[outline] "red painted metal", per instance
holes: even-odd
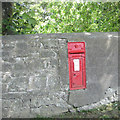
[[[70,90],[83,89],[87,88],[86,87],[86,68],[85,66],[86,62],[85,62],[86,60],[85,55],[86,57],[85,46],[85,42],[68,42],[68,56],[69,72],[69,86]]]

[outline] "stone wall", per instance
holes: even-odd
[[[16,118],[27,118],[36,117],[37,115],[44,116],[50,116],[59,114],[70,111],[71,112],[85,108],[86,105],[88,109],[91,105],[94,107],[96,103],[97,103],[103,100],[106,102],[110,102],[112,98],[112,100],[117,100],[118,88],[118,33],[112,32],[108,33],[79,33],[47,34],[25,35],[10,35],[2,37],[2,118],[10,118],[8,117]],[[68,60],[67,47],[67,42],[79,42],[84,41],[86,44],[86,72],[87,88],[84,90],[76,90],[70,91],[69,88]]]

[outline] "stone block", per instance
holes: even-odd
[[[29,79],[28,87],[28,91],[35,90],[37,90],[38,89],[42,91],[42,89],[43,91],[46,86],[46,79],[47,81],[46,77],[42,76],[43,77],[37,76],[38,77],[30,76]]]
[[[32,116],[31,117],[31,112],[29,106],[28,108],[24,107],[21,108],[20,107],[17,111],[13,111],[13,114],[10,116],[13,118],[31,118]],[[35,115],[35,117],[36,117],[36,116]]]
[[[6,73],[5,73],[1,75],[2,79],[2,83],[8,83],[12,81],[11,74],[12,73],[8,72]]]
[[[16,109],[20,107],[22,107],[22,100],[20,99],[11,99],[7,100],[3,99],[2,102],[2,107],[5,108],[11,108],[11,110],[16,108]]]
[[[5,57],[2,57],[2,61],[3,59],[5,63],[6,62],[11,63],[11,64],[16,62],[15,58],[12,58],[12,56],[9,57],[9,56]]]
[[[58,68],[58,59],[56,59],[52,58],[50,62],[50,64],[52,67],[53,68]]]
[[[45,70],[51,69],[52,65],[51,67],[51,59],[49,58],[45,58],[47,59],[41,59],[37,62],[40,62],[38,63],[40,67],[40,70],[47,69]],[[37,67],[37,64],[36,65]]]
[[[15,46],[9,45],[8,46],[4,46],[2,47],[2,51],[7,52],[12,52],[14,50]]]
[[[2,90],[4,93],[8,92],[8,84],[4,83],[2,83]]]
[[[44,47],[41,41],[42,39],[37,38],[39,39],[29,40],[31,41],[26,41],[28,46],[28,49],[31,50],[32,48],[33,52],[35,50],[36,51],[42,49],[44,49]]]
[[[45,96],[35,96],[37,97],[33,97],[32,96],[31,101],[30,107],[33,108],[37,108],[43,106],[41,105],[45,105],[43,98]]]
[[[8,100],[11,99],[20,99],[28,93],[26,92],[12,92],[6,93],[2,92],[2,99]]]
[[[58,54],[51,50],[43,50],[41,51],[40,52],[40,58],[55,57],[58,56],[56,55]]]
[[[49,90],[49,94],[46,94],[46,93],[42,95],[36,95],[38,96],[33,95],[35,96],[32,95],[31,100],[31,108],[39,108],[46,105],[46,106],[53,105],[58,106],[56,107],[70,108],[71,108],[71,106],[67,104],[67,102],[61,97],[63,97],[65,96],[61,94],[64,94],[61,92],[60,91],[58,96],[58,92],[54,91],[55,92],[51,92],[51,90]]]
[[[26,107],[25,101],[22,101],[22,99],[11,99],[7,100],[3,99],[2,102],[3,116],[5,118],[11,117],[12,118],[30,118],[30,103],[28,107],[28,104]]]
[[[18,42],[16,45],[17,49],[19,49],[26,50],[27,48],[27,46],[26,42]]]
[[[59,47],[59,48],[63,48],[67,46],[67,40],[65,39],[58,39]]]
[[[20,36],[16,35],[9,35],[9,37],[7,36],[2,36],[2,43],[7,43],[5,42],[10,43],[17,43],[22,41],[26,41],[35,40],[36,38],[35,37],[39,35],[35,34],[33,35],[18,35]]]
[[[22,92],[27,91],[28,87],[29,78],[27,77],[21,77],[19,78],[15,78],[11,81],[12,82],[7,85],[8,87],[8,91],[11,92]]]
[[[17,57],[26,57],[30,56],[30,52],[27,48],[27,50],[20,49],[16,49],[16,51],[14,55],[12,56]]]
[[[28,108],[21,107],[23,108],[18,107],[20,108],[13,108],[15,109],[7,108],[3,108],[3,112],[2,117],[5,118],[31,118],[30,109]]]
[[[45,61],[38,58],[34,59],[36,58],[31,58],[31,59],[24,61],[26,62],[25,66],[26,64],[26,69],[27,69],[29,73],[33,73],[37,71],[41,72],[39,71],[43,69],[44,69],[44,63],[43,62]]]
[[[65,85],[68,84],[68,76],[69,78],[68,71],[68,61],[67,48],[66,50],[67,44],[65,48],[65,45],[64,48],[59,48],[59,59],[58,57],[59,62],[58,60],[59,63],[58,66],[59,64],[58,69],[58,73],[60,77],[60,80],[64,86],[65,83]],[[64,59],[63,60],[63,58],[64,58]]]
[[[10,108],[11,104],[11,102],[12,101],[8,100],[3,99],[2,102],[2,107],[5,108]]]
[[[17,71],[24,70],[25,68],[25,64],[21,63],[18,63],[14,64],[14,70]]]
[[[46,84],[46,88],[50,90],[54,90],[59,88],[59,83],[57,77],[58,76],[48,75],[47,77]]]
[[[7,63],[3,63],[2,66],[2,71],[5,72],[10,72],[14,69],[13,68],[12,64]]]
[[[43,39],[41,42],[45,50],[46,49],[58,49],[58,40],[56,39]]]
[[[8,118],[9,117],[8,113],[9,115],[9,108],[2,108],[2,118]]]
[[[8,51],[3,51],[2,54],[3,59],[4,59],[10,56],[10,52]]]
[[[11,76],[13,77],[17,77],[26,76],[28,73],[29,72],[27,66],[25,65],[27,64],[22,61],[18,61],[20,62],[16,62],[15,64],[12,64],[13,66],[12,65],[13,69],[11,72]]]

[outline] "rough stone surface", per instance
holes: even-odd
[[[111,101],[114,101],[118,99],[117,95],[118,91],[118,33],[112,32],[108,33],[79,33],[47,34],[25,35],[10,35],[2,37],[2,60],[0,61],[2,64],[2,81],[1,86],[2,84],[2,118],[34,118],[38,115],[43,116],[50,116],[60,114],[67,111],[74,112],[77,110],[79,111],[82,109],[90,109],[94,107],[98,106],[102,104],[106,104]],[[69,88],[68,60],[67,47],[67,42],[82,42],[83,40],[86,44],[86,72],[87,88],[84,90],[76,90],[70,91]]]

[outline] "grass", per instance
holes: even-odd
[[[117,102],[108,103],[110,104],[100,106],[100,107],[89,110],[82,110],[79,112],[72,113],[70,112],[64,113],[59,115],[53,116],[50,118],[41,118],[39,115],[36,119],[36,120],[40,119],[44,120],[48,119],[46,120],[56,120],[56,118],[104,118],[102,119],[107,118],[113,118],[110,120],[119,119],[120,119],[120,102],[116,101]]]

